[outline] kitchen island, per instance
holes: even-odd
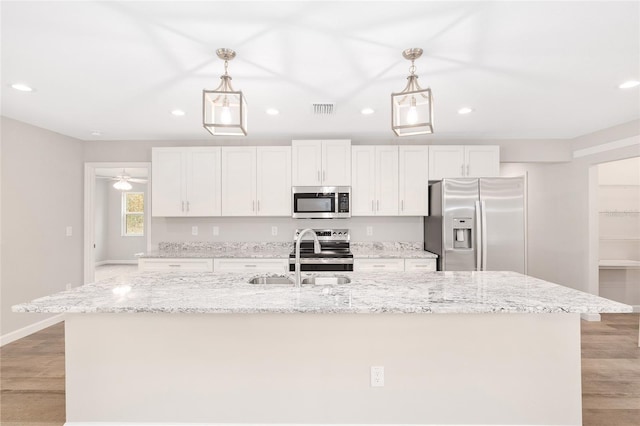
[[[520,274],[507,272],[346,273],[350,284],[292,286],[247,284],[256,274],[179,273],[147,272],[111,279],[14,306],[16,312],[65,313],[67,389],[67,425],[89,422],[201,423],[418,424],[522,424],[581,425],[580,344],[580,313],[631,312],[631,307]],[[385,366],[384,387],[370,387],[371,366]]]

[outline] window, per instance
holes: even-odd
[[[140,192],[123,192],[122,197],[122,218],[122,236],[144,236],[144,193]]]

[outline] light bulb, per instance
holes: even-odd
[[[220,119],[222,124],[230,124],[232,120],[231,111],[229,107],[228,98],[227,100],[226,95],[223,102],[223,105],[221,110]]]
[[[416,124],[418,121],[418,114],[417,109],[415,105],[412,105],[409,109],[407,113],[406,120],[408,124]]]
[[[127,181],[123,179],[118,180],[113,186],[114,188],[119,190],[126,191],[132,189],[132,185]]]

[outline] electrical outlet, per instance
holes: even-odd
[[[384,387],[384,367],[382,366],[372,366],[371,369],[371,377],[370,379],[371,383],[371,387]]]
[[[372,236],[373,234],[373,227],[371,226],[367,226],[366,229],[366,235],[368,236]]]
[[[214,236],[218,236],[219,234],[219,227],[217,226],[213,226],[213,234]]]
[[[192,235],[197,236],[198,234],[198,226],[192,226]]]
[[[72,285],[71,283],[67,283],[66,286],[66,290],[70,290],[72,289]]]
[[[272,226],[271,229],[271,235],[273,236],[277,236],[278,232],[278,227],[276,226]]]
[[[66,229],[66,236],[69,237],[73,235],[73,233],[72,226],[67,226]]]

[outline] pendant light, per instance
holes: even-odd
[[[203,125],[213,136],[247,136],[247,110],[246,99],[241,91],[234,91],[231,85],[232,78],[228,73],[228,62],[236,57],[236,52],[231,49],[221,48],[216,51],[217,56],[224,61],[224,74],[220,77],[221,81],[218,87],[213,90],[203,90]]]
[[[397,136],[406,136],[433,133],[433,102],[432,93],[430,88],[422,89],[418,83],[418,77],[415,73],[415,60],[419,58],[424,51],[420,48],[405,49],[402,54],[404,58],[411,61],[410,71],[405,88],[400,93],[391,93],[392,109],[392,129]]]

